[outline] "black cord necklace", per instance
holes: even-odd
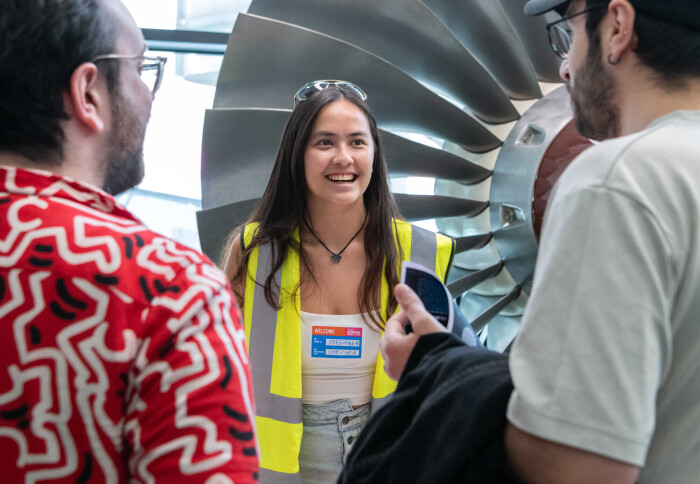
[[[305,216],[303,216],[303,220],[310,232],[318,241],[331,255],[331,262],[334,264],[338,264],[341,259],[341,255],[347,248],[350,244],[359,234],[363,228],[366,222],[367,218],[367,213],[360,228],[353,236],[343,248],[343,249],[336,253],[329,249],[323,241],[315,234],[313,230],[308,223]]]

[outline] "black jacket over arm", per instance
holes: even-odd
[[[422,336],[410,356],[393,398],[374,415],[360,436],[349,456],[337,484],[476,483],[501,483],[518,482],[505,475],[503,438],[507,403],[513,388],[510,377],[507,356],[481,348],[468,347],[453,335],[441,333]]]

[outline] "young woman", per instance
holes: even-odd
[[[397,283],[401,260],[412,260],[433,269],[441,277],[446,278],[454,252],[452,239],[415,227],[401,220],[388,184],[388,172],[381,148],[375,119],[366,103],[366,95],[356,85],[343,81],[316,81],[303,86],[294,97],[296,105],[286,127],[268,186],[261,200],[248,222],[234,231],[225,250],[224,268],[244,313],[257,411],[256,422],[261,451],[261,482],[335,483],[344,459],[371,414],[394,389],[395,384],[384,372],[377,344],[386,320],[398,307],[390,289]]]

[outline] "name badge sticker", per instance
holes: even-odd
[[[361,358],[362,344],[362,328],[347,328],[312,326],[311,358],[341,358],[346,359]]]

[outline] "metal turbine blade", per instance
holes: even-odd
[[[470,162],[461,157],[445,151],[411,141],[387,131],[381,131],[381,136],[389,168],[393,176],[412,176],[442,178],[465,184],[475,184],[485,180],[491,176],[491,171],[475,163]]]
[[[345,79],[362,86],[371,101],[373,110],[383,129],[413,131],[438,138],[453,141],[468,150],[479,153],[489,151],[501,145],[500,140],[472,117],[381,58],[344,41],[286,23],[246,14],[240,14],[230,38],[218,83],[214,107],[291,108],[293,93],[308,80],[340,78],[342,73],[352,72],[351,78]]]
[[[398,0],[377,2],[377,0],[354,0],[350,2],[330,2],[322,0],[257,0],[250,5],[249,13],[275,19],[297,25],[343,40],[375,55],[390,63],[421,83],[468,106],[475,115],[489,123],[501,123],[515,120],[520,116],[499,85],[476,59],[464,48],[440,19],[423,4],[414,0]]]
[[[498,1],[494,0],[472,0],[468,1],[442,0],[422,0],[423,3],[442,19],[455,36],[486,68],[499,83],[507,95],[514,99],[526,99],[539,98],[541,94],[532,64],[517,34]]]
[[[502,261],[501,261],[485,269],[473,271],[464,271],[457,268],[451,272],[451,276],[454,274],[455,279],[448,283],[448,288],[454,297],[458,297],[482,282],[494,276],[502,269],[504,265]]]
[[[197,222],[202,251],[214,261],[219,261],[221,254],[225,244],[232,229],[244,223],[257,205],[260,198],[256,198],[203,210],[197,213]]]
[[[459,216],[470,217],[482,212],[488,207],[488,202],[481,202],[450,197],[423,195],[395,194],[396,200],[402,213],[407,220],[421,220],[433,217],[446,217]]]
[[[206,209],[233,202],[261,197],[271,172],[283,130],[291,111],[278,109],[244,109],[220,109],[208,110],[205,115],[202,157],[202,206]]]
[[[515,287],[511,292],[499,298],[479,296],[474,296],[488,305],[475,318],[470,321],[473,329],[478,332],[482,330],[486,325],[490,321],[511,303],[517,299],[521,292],[521,287]]]
[[[473,249],[479,249],[485,246],[493,237],[491,233],[486,234],[481,234],[475,235],[456,238],[456,252],[459,253]]]
[[[589,145],[574,130],[567,92],[543,82],[557,82],[559,61],[551,51],[544,27],[556,14],[533,18],[521,14],[525,0],[253,0],[248,13],[240,13],[231,35],[219,77],[213,109],[206,112],[202,156],[203,210],[197,215],[203,251],[216,260],[231,229],[247,220],[266,187],[286,122],[293,107],[293,95],[300,86],[315,79],[341,79],[354,82],[366,92],[378,124],[396,200],[405,218],[438,230],[456,239],[456,254],[448,285],[465,315],[489,346],[503,352],[513,339],[530,290],[541,222],[552,186],[569,161]]]
[[[526,17],[521,13],[527,0],[499,0],[502,7],[509,14],[509,18],[529,57],[539,80],[549,82],[560,83],[559,70],[560,60],[551,50],[547,37],[542,35],[546,24],[556,19],[558,15],[552,12],[536,17]]]

